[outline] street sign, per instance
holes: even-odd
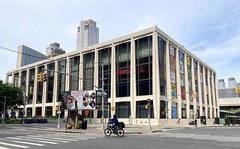
[[[61,111],[57,111],[57,114],[61,114]]]

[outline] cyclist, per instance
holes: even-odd
[[[113,115],[112,124],[113,124],[112,127],[114,134],[116,130],[118,125],[119,125],[119,122],[115,114]]]

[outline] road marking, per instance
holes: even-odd
[[[37,142],[49,144],[57,144],[59,143],[47,141],[35,140],[29,140],[29,138],[21,138],[9,137],[5,137],[9,139],[20,140],[24,140],[33,142]]]
[[[9,146],[17,147],[22,148],[30,148],[28,146],[24,146],[20,145],[7,143],[1,142],[0,143],[1,144]]]
[[[44,146],[44,144],[33,143],[31,142],[18,141],[10,140],[13,142],[25,144],[39,146]]]
[[[11,148],[1,147],[0,148],[1,149],[9,149]]]
[[[24,138],[34,140],[39,140],[48,141],[48,140],[52,142],[57,142],[68,143],[69,141],[53,140],[45,138],[37,137],[20,136],[15,136],[19,138]]]
[[[59,138],[55,138],[54,136],[50,137],[45,136],[41,135],[38,135],[38,137],[48,138],[56,140],[69,141],[80,141],[75,139]],[[31,135],[27,135],[31,137],[37,137],[32,135]]]

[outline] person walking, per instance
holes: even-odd
[[[197,127],[197,119],[195,119],[195,127]]]
[[[180,117],[177,121],[177,126],[180,127]]]

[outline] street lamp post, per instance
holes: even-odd
[[[23,94],[23,101],[24,99],[23,103],[24,101],[23,105],[24,107],[23,108],[23,112],[22,125],[26,124],[25,123],[25,117],[24,119],[25,114],[26,102],[25,104],[26,100],[26,94],[24,89]]]
[[[2,117],[2,127],[6,126],[5,125],[5,120],[4,122],[5,118],[5,114],[6,110],[5,111],[6,107],[6,96],[4,96],[4,103],[1,102],[4,106]]]
[[[151,99],[147,99],[148,104],[147,108],[148,106],[148,122],[149,130],[151,131],[150,118],[150,114],[151,106],[150,101],[151,103]]]

